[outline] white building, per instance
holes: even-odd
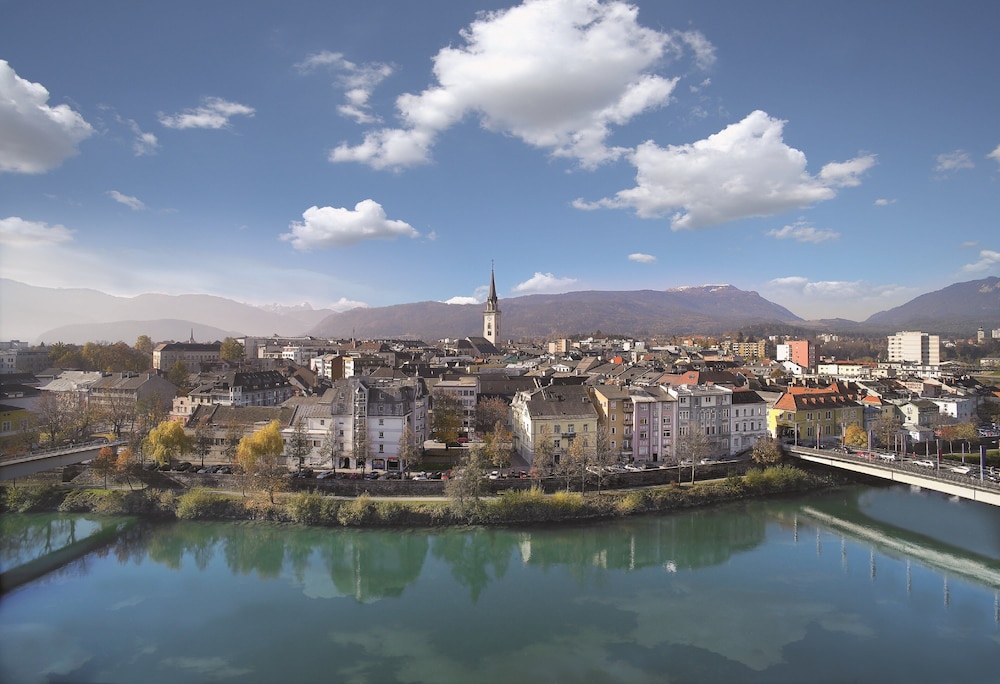
[[[733,390],[717,385],[693,385],[684,384],[676,386],[670,386],[667,390],[677,401],[678,438],[682,438],[694,431],[701,431],[714,446],[717,456],[728,456],[731,452],[731,418]]]
[[[888,362],[893,363],[910,363],[935,366],[940,364],[940,336],[916,331],[902,331],[888,337]]]

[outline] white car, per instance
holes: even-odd
[[[917,460],[912,462],[915,464],[922,467],[934,468],[936,465],[934,461],[928,460]]]

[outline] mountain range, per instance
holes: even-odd
[[[157,341],[193,339],[204,342],[242,335],[436,339],[481,335],[483,305],[424,302],[338,311],[308,307],[254,306],[215,296],[146,294],[134,297],[119,297],[88,289],[62,289],[38,287],[0,278],[0,340],[18,339],[30,342],[61,342],[81,344],[88,341],[131,342],[143,334]],[[530,295],[500,300],[503,338],[513,339],[555,337],[599,332],[641,336],[651,334],[718,334],[754,324],[779,324],[817,330],[883,333],[910,328],[943,334],[972,335],[980,325],[989,330],[1000,326],[1000,277],[958,283],[920,296],[903,305],[875,314],[864,321],[807,321],[756,293],[723,284],[660,290],[616,291],[584,291],[550,295]]]

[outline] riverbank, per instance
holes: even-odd
[[[448,499],[416,500],[377,498],[365,494],[351,499],[334,498],[314,491],[288,494],[277,497],[274,503],[261,496],[246,496],[200,488],[181,493],[174,490],[147,489],[135,490],[35,486],[3,487],[0,491],[0,512],[68,512],[134,516],[162,520],[180,519],[199,520],[268,521],[335,527],[430,527],[452,525],[526,525],[544,523],[588,521],[690,508],[756,497],[793,494],[824,488],[835,484],[832,479],[783,464],[713,481],[596,493],[558,492],[548,495],[539,488],[505,491],[496,496],[456,501]]]

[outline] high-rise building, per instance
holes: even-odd
[[[923,365],[940,365],[940,337],[917,331],[902,331],[888,337],[888,361],[899,363],[913,363]]]

